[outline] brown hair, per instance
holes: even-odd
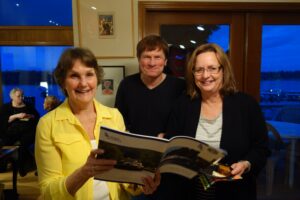
[[[158,48],[158,49],[163,51],[166,59],[168,58],[169,50],[168,44],[167,43],[164,39],[157,35],[148,35],[138,42],[136,50],[137,50],[137,58],[139,59],[141,55],[144,51],[150,51],[154,50]]]
[[[62,90],[67,97],[67,95],[66,91],[64,91],[64,84],[66,77],[68,71],[71,70],[75,62],[78,60],[84,64],[86,66],[94,69],[97,77],[97,81],[98,85],[100,84],[103,76],[103,68],[100,66],[98,66],[97,60],[93,53],[89,50],[84,48],[75,47],[77,48],[69,48],[64,51],[61,56],[56,67],[53,72],[55,80]]]
[[[234,76],[232,67],[227,55],[226,54],[221,47],[216,44],[212,43],[208,43],[206,44],[200,45],[200,46],[196,48],[189,59],[186,71],[187,93],[189,95],[193,98],[198,97],[196,96],[201,96],[201,93],[198,87],[196,86],[194,78],[193,72],[196,62],[197,56],[202,53],[209,52],[214,52],[216,55],[217,59],[221,66],[221,70],[223,70],[223,82],[220,91],[221,96],[237,92],[235,79]]]

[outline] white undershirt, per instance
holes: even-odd
[[[216,148],[218,148],[220,147],[220,143],[222,131],[222,113],[220,113],[220,114],[216,119],[210,120],[203,118],[204,117],[200,115],[200,117],[197,128],[196,134],[195,138],[199,140],[212,146]]]
[[[109,189],[106,182],[105,181],[95,180],[94,178],[94,200],[107,200],[111,199],[109,197]],[[96,140],[91,140],[92,149],[98,149]]]

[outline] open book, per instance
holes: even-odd
[[[100,134],[99,148],[104,149],[104,154],[100,155],[100,158],[111,159],[117,160],[117,163],[113,169],[105,172],[96,176],[95,179],[117,182],[142,184],[142,177],[149,175],[153,177],[156,170],[159,169],[160,173],[173,173],[178,174],[187,178],[194,178],[198,173],[207,174],[207,180],[210,181],[215,177],[213,168],[210,166],[217,166],[218,161],[223,158],[226,154],[224,150],[215,148],[208,145],[193,138],[184,136],[178,136],[174,137],[169,140],[155,137],[139,135],[115,130],[105,127],[101,127]],[[223,175],[219,178],[223,180]]]

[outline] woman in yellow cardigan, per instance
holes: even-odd
[[[141,193],[150,194],[155,191],[160,181],[160,176],[158,173],[155,178],[147,177],[143,179],[145,185],[143,188],[128,184],[112,183],[93,179],[94,175],[110,169],[116,164],[115,160],[96,159],[96,155],[103,153],[101,149],[97,149],[101,125],[124,131],[125,129],[123,118],[117,109],[107,107],[98,102],[94,99],[97,88],[102,79],[103,71],[101,67],[98,67],[97,60],[91,51],[81,48],[70,48],[63,53],[54,72],[55,79],[65,94],[67,98],[60,106],[43,116],[40,120],[37,127],[35,147],[35,153],[38,171],[40,188],[43,199],[55,199],[64,200],[69,199],[92,200],[125,200],[130,199],[130,195],[136,195]]]

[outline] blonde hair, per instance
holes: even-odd
[[[60,100],[57,97],[53,96],[49,95],[51,96],[46,96],[44,100],[44,109],[48,111],[50,111],[54,109],[60,104]]]

